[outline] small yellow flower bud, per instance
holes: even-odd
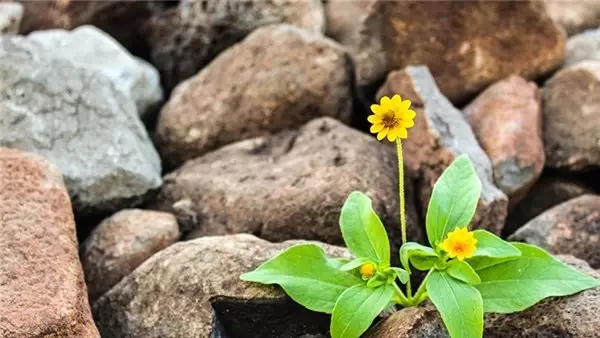
[[[375,272],[375,267],[374,265],[370,263],[366,263],[361,266],[359,270],[363,278],[369,278],[373,276]]]

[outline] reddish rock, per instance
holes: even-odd
[[[432,305],[426,306],[405,308],[382,320],[378,324],[374,326],[365,333],[364,338],[449,338],[449,335],[437,311]]]
[[[0,2],[0,34],[18,34],[19,26],[23,16],[23,6],[18,3],[6,3]]]
[[[555,69],[561,64],[565,55],[565,34],[547,15],[542,4],[535,0],[521,1],[398,1],[376,0],[363,1],[329,0],[326,10],[329,34],[348,48],[354,56],[357,69],[357,81],[360,88],[369,87],[383,80],[388,72],[411,65],[425,65],[429,67],[441,90],[453,102],[462,101],[492,83],[513,74],[519,74],[528,79],[534,79]]]
[[[157,142],[164,159],[173,166],[235,141],[271,134],[289,128],[296,128],[316,117],[329,116],[349,122],[352,105],[352,66],[348,55],[341,46],[319,34],[315,34],[289,25],[273,25],[258,29],[241,42],[219,55],[213,62],[192,78],[184,82],[174,90],[170,99],[161,111],[157,129]]]
[[[46,160],[31,154],[5,148],[0,149],[0,256],[0,337],[10,338],[33,337],[64,337],[83,338],[99,336],[90,312],[82,268],[78,258],[75,224],[68,193],[64,185],[61,172]]]
[[[89,296],[92,301],[99,297],[135,269],[144,261],[160,250],[164,249],[178,240],[180,235],[177,221],[172,214],[147,210],[133,209],[129,209],[121,211],[106,219],[96,227],[83,244],[81,255]]]
[[[473,163],[482,184],[482,192],[480,202],[473,223],[473,227],[486,229],[499,234],[506,218],[508,201],[506,195],[494,185],[490,160],[478,143],[470,127],[462,113],[456,108],[440,93],[432,76],[426,67],[408,67],[402,70],[390,73],[386,81],[377,94],[378,98],[384,95],[390,96],[396,93],[412,101],[413,108],[417,113],[414,126],[409,132],[409,137],[404,141],[405,161],[409,170],[418,182],[417,190],[422,210],[426,210],[434,184],[445,168],[449,166],[455,158],[462,154],[467,154]]]
[[[539,177],[544,166],[544,149],[542,141],[542,123],[541,100],[537,85],[532,82],[528,82],[519,76],[513,75],[490,86],[465,108],[464,113],[474,132],[481,146],[490,158],[493,170],[494,182],[508,197],[512,206],[524,197],[527,192]]]
[[[565,29],[569,36],[579,33],[587,29],[596,28],[600,26],[600,2],[594,0],[570,1],[544,0],[548,14],[554,21]]]

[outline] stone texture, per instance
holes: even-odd
[[[600,244],[600,195],[583,195],[554,207],[544,212],[523,226],[511,236],[511,240],[522,241],[539,246],[555,254],[568,254],[587,261],[594,268],[600,268],[600,253],[597,249]]]
[[[594,0],[570,1],[544,0],[546,4],[548,14],[554,21],[565,29],[569,36],[579,33],[587,29],[600,27],[600,2]]]
[[[438,313],[433,306],[429,305],[428,306],[405,308],[382,320],[376,325],[372,327],[365,333],[364,338],[449,338],[449,335]]]
[[[517,73],[528,79],[534,79],[555,69],[564,60],[565,34],[547,15],[542,5],[536,1],[398,1],[376,0],[363,1],[329,0],[326,9],[329,35],[348,47],[355,59],[357,71],[357,81],[360,88],[370,87],[383,80],[388,72],[411,65],[425,65],[429,67],[442,92],[453,102],[461,102],[493,82]]]
[[[350,59],[340,46],[327,38],[287,25],[273,25],[258,29],[241,42],[221,54],[197,75],[178,86],[161,112],[157,129],[157,140],[161,154],[168,163],[175,166],[226,144],[253,137],[266,135],[288,128],[295,128],[315,117],[331,116],[347,122],[350,118],[352,105],[352,71]]]
[[[426,211],[434,184],[445,168],[449,166],[455,158],[462,154],[468,154],[482,183],[482,194],[473,223],[473,228],[483,228],[499,234],[506,218],[508,201],[506,195],[494,185],[492,174],[492,166],[489,158],[481,148],[463,114],[457,109],[440,93],[432,76],[425,66],[413,67],[412,66],[389,74],[386,81],[377,94],[378,98],[384,95],[390,96],[396,93],[401,93],[402,97],[412,101],[413,108],[417,113],[415,120],[415,126],[409,130],[409,137],[404,141],[405,162],[409,170],[418,182],[417,191],[422,209]]]
[[[114,81],[115,87],[134,100],[139,114],[143,116],[153,112],[162,99],[162,91],[158,71],[151,65],[143,60],[133,56],[114,39],[100,30],[92,26],[83,26],[71,31],[57,29],[32,32],[27,38],[36,42],[43,46],[46,51],[57,58],[70,61],[75,66],[99,72]]]
[[[600,61],[600,29],[593,30],[589,30],[571,37],[567,41],[567,56],[564,64],[567,66],[575,64],[581,61],[586,61],[591,60],[596,61]]]
[[[70,202],[59,169],[40,157],[12,149],[0,148],[0,229],[0,310],[0,337],[13,338],[70,337],[77,338],[100,337],[91,316],[81,265],[78,259],[74,220]]]
[[[239,41],[259,27],[271,24],[286,23],[317,33],[324,31],[324,19],[323,8],[320,0],[291,1],[287,0],[250,0],[246,1],[230,0],[209,0],[205,1],[180,1],[178,5],[154,15],[145,25],[145,37],[150,46],[153,63],[157,66],[168,89],[172,89],[179,83],[195,74],[221,52]]]
[[[508,196],[512,205],[522,199],[530,188],[540,176],[544,166],[544,147],[542,141],[542,122],[541,99],[537,85],[518,76],[513,75],[496,83],[489,87],[464,109],[464,113],[474,132],[481,146],[490,158],[492,165],[494,181],[498,187]]]
[[[18,3],[0,3],[0,34],[18,34],[19,26],[23,16],[23,6]]]
[[[543,128],[543,134],[547,167],[573,171],[586,170],[600,166],[600,90],[596,87],[600,86],[600,61],[585,61],[563,69],[554,75],[542,88],[544,121]]]
[[[127,338],[140,337],[152,338],[201,337],[298,337],[304,334],[326,333],[329,327],[329,316],[309,311],[292,302],[279,287],[241,281],[238,277],[243,273],[250,271],[283,249],[298,241],[272,244],[247,234],[230,236],[206,237],[175,244],[153,256],[96,302],[92,308],[102,336]],[[348,256],[345,249],[328,246],[323,247],[330,256]]]
[[[58,166],[63,173],[75,210],[82,214],[112,211],[141,202],[143,198],[161,185],[161,166],[159,157],[137,115],[134,102],[115,88],[111,80],[100,73],[80,68],[65,60],[51,58],[39,45],[22,37],[0,37],[0,118],[0,146],[30,151],[46,157]]]
[[[188,162],[183,166],[165,177],[165,182],[157,198],[155,208],[175,213],[184,232],[191,232],[188,237],[242,233],[250,233],[271,241],[281,241],[291,239],[317,240],[333,244],[343,244],[338,222],[341,208],[350,192],[357,190],[365,193],[372,198],[374,209],[382,220],[395,247],[400,245],[399,231],[397,163],[395,152],[389,147],[364,134],[330,118],[320,118],[310,122],[297,131],[286,131],[270,137],[262,137],[235,143]],[[409,178],[406,188],[409,237],[414,240],[422,239],[421,225],[414,204],[412,185]]]
[[[96,299],[107,291],[135,269],[143,262],[154,254],[174,243],[178,240],[180,235],[178,225],[174,215],[168,213],[136,209],[127,209],[118,212],[100,223],[82,245],[81,255],[89,296],[92,301]]]

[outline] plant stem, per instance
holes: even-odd
[[[399,185],[399,194],[400,216],[401,233],[402,239],[402,244],[407,243],[406,226],[405,204],[404,187],[404,174],[403,155],[402,142],[400,138],[397,138],[396,142],[397,146],[398,165]]]
[[[430,269],[416,292],[414,297],[410,298],[409,303],[410,301],[411,305],[416,306],[420,304],[424,299],[423,295],[426,291],[426,284],[428,279],[434,270],[435,269]]]
[[[399,303],[404,307],[409,307],[411,302],[410,302],[399,287],[398,286],[396,282],[395,282],[393,283],[392,283],[395,289],[397,297],[399,298]]]

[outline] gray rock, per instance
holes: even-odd
[[[19,30],[19,26],[23,17],[23,6],[19,3],[14,3],[0,3],[0,34],[18,34]]]
[[[569,36],[579,33],[587,29],[596,28],[600,26],[600,2],[594,0],[570,1],[544,0],[548,15],[557,23],[565,29]]]
[[[387,318],[382,320],[365,333],[364,338],[449,338],[449,335],[437,311],[431,304],[427,306],[405,308],[399,311]]]
[[[95,72],[99,72],[114,81],[116,88],[120,90],[135,101],[138,112],[142,117],[154,111],[162,99],[162,91],[158,71],[151,65],[145,61],[133,56],[115,40],[109,35],[93,26],[82,26],[71,31],[59,29],[36,31],[28,35],[27,38],[38,43],[43,46],[46,52],[60,59],[70,61],[73,65]]]
[[[600,27],[599,29],[589,30],[573,36],[567,40],[567,56],[564,64],[567,66],[575,64],[581,61],[586,61],[591,60],[596,61],[600,61]]]
[[[75,210],[81,213],[109,212],[141,202],[145,196],[161,185],[161,167],[160,160],[137,114],[134,102],[116,89],[111,79],[98,72],[76,67],[69,61],[51,58],[38,44],[20,37],[0,37],[0,129],[0,146],[15,148],[33,152],[48,158],[62,170]]]

